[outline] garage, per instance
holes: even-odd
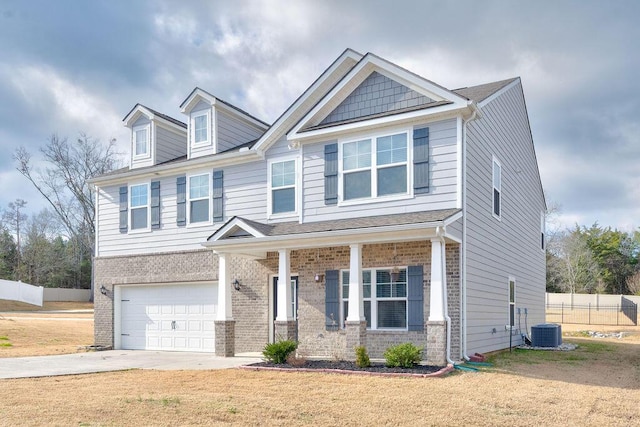
[[[116,348],[147,350],[215,352],[215,318],[217,306],[217,285],[213,283],[199,284],[125,286],[116,287],[116,320],[120,319],[116,324]]]

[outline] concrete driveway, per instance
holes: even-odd
[[[10,358],[0,358],[0,379],[38,377],[80,374],[135,369],[178,370],[203,370],[226,369],[261,361],[260,357],[240,357],[224,358],[205,353],[121,350],[104,351],[69,354],[63,355]]]

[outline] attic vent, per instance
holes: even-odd
[[[556,347],[562,344],[561,326],[557,324],[540,324],[535,326],[532,326],[531,331],[532,345],[535,347]]]

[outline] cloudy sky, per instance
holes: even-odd
[[[20,145],[35,153],[53,133],[75,140],[81,131],[105,142],[115,137],[122,152],[128,151],[128,135],[121,120],[137,102],[183,120],[178,106],[196,85],[270,123],[347,47],[363,53],[372,52],[451,89],[518,76],[522,78],[541,173],[548,203],[561,205],[561,224],[603,225],[631,231],[640,225],[640,56],[637,45],[640,40],[640,1],[429,1],[326,0],[320,1],[98,1],[0,0],[0,208],[19,197],[28,201],[28,213],[34,214],[47,205],[16,170],[11,156]]]

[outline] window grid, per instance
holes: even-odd
[[[194,142],[199,143],[208,142],[208,136],[207,115],[203,114],[194,117]]]
[[[342,200],[348,200],[370,198],[401,194],[407,194],[409,185],[408,174],[408,132],[404,132],[390,135],[380,136],[374,138],[342,143]]]
[[[135,156],[139,156],[148,154],[148,131],[146,127],[142,129],[138,129],[134,131],[135,139]]]
[[[209,212],[210,206],[209,174],[199,175],[189,177],[189,223],[209,222],[210,218]]]
[[[270,179],[271,187],[271,214],[291,213],[296,211],[296,160],[287,160],[285,161],[271,163],[271,175]]]
[[[148,218],[149,192],[149,188],[147,184],[143,184],[139,185],[134,185],[130,187],[130,206],[131,210],[130,215],[130,230],[147,229],[148,227]]]
[[[400,268],[398,281],[391,282],[391,269],[375,269],[362,271],[363,281],[363,291],[364,315],[367,322],[367,329],[377,330],[407,330],[407,268]],[[348,315],[350,274],[349,270],[342,270],[341,275],[342,298],[341,311],[341,323],[344,327]],[[390,321],[385,315],[396,321],[396,325],[383,324]]]

